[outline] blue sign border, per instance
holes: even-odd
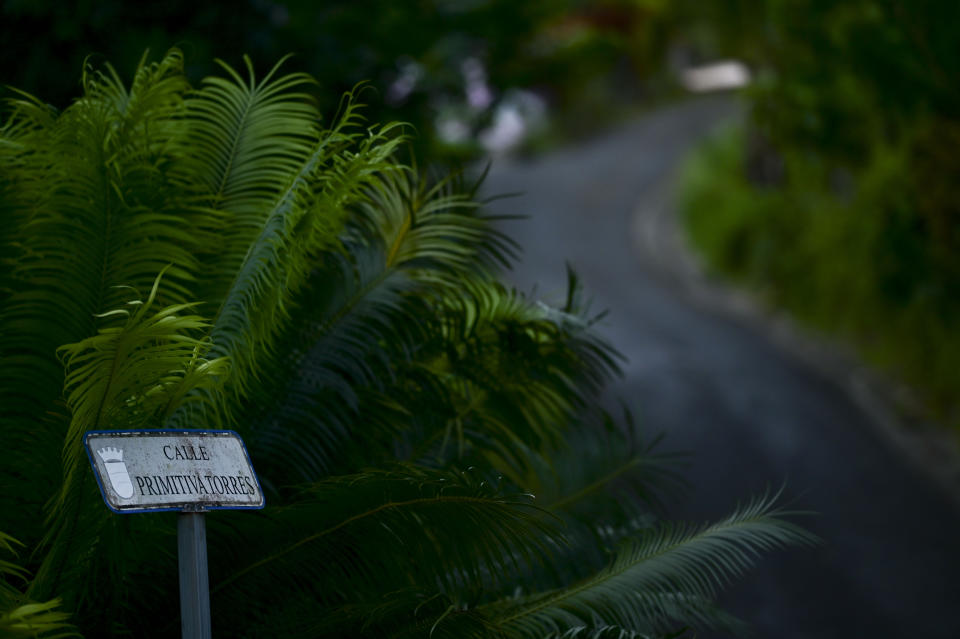
[[[83,444],[104,502],[111,511],[117,514],[129,514],[163,512],[204,512],[214,510],[259,510],[264,508],[266,503],[265,495],[251,460],[244,441],[236,431],[230,430],[200,429],[126,429],[122,430],[95,430],[83,432]],[[261,495],[261,505],[211,505],[199,504],[194,508],[181,506],[171,507],[162,506],[145,508],[117,509],[112,506],[108,500],[89,443],[91,436],[100,435],[124,436],[143,435],[164,435],[167,434],[185,434],[189,435],[206,434],[213,434],[223,436],[235,436],[240,443]]]

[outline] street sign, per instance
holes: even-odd
[[[106,505],[115,513],[135,513],[176,510],[199,511],[218,509],[259,509],[264,507],[264,496],[244,445],[237,432],[226,430],[132,430],[128,431],[90,431],[84,434],[84,443]]]
[[[236,432],[227,430],[129,430],[125,431],[87,431],[84,436],[84,444],[105,503],[114,513],[137,513],[178,510],[178,556],[182,638],[187,639],[211,639],[211,629],[205,521],[203,511],[215,509],[259,509],[264,507],[264,496],[243,442]]]

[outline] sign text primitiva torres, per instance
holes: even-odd
[[[84,443],[106,504],[113,512],[128,513],[169,510],[256,509],[264,507],[264,496],[243,443],[237,432],[221,430],[130,430],[126,431],[90,431],[84,434]]]

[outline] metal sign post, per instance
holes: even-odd
[[[178,511],[178,557],[182,635],[184,639],[211,639],[211,625],[205,519],[204,511],[218,509],[259,509],[264,507],[264,498],[260,484],[241,438],[233,431],[169,430],[139,430],[135,431],[90,431],[84,434],[84,443],[105,503],[114,513],[140,513],[162,511]]]
[[[211,628],[205,520],[203,512],[181,512],[178,517],[178,556],[182,638],[187,639],[211,639]]]

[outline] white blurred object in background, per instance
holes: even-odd
[[[500,103],[494,111],[491,125],[480,132],[477,140],[487,152],[495,154],[507,152],[517,147],[531,134],[544,127],[547,110],[547,104],[540,96],[533,92],[519,89],[512,89],[507,91]]]
[[[744,87],[749,84],[751,77],[750,71],[743,63],[733,60],[726,60],[684,69],[680,74],[681,83],[688,90],[694,92],[705,92],[726,90]]]

